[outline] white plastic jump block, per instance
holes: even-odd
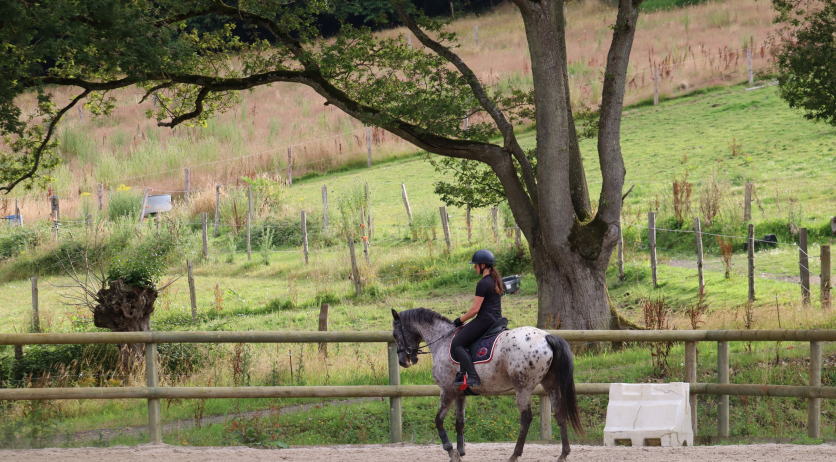
[[[628,443],[632,446],[664,446],[668,447],[693,446],[693,432],[691,424],[691,411],[689,403],[689,383],[676,382],[664,384],[627,384],[613,383],[610,388],[606,422],[603,434],[605,446],[614,446]]]

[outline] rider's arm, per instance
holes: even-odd
[[[485,297],[475,296],[471,307],[465,314],[460,317],[463,323],[476,316],[480,309]]]

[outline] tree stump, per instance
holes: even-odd
[[[97,304],[93,310],[93,320],[96,327],[108,329],[114,332],[134,332],[150,330],[150,317],[154,310],[154,304],[158,296],[158,291],[153,287],[145,287],[126,285],[123,280],[118,279],[109,283],[109,287],[102,288],[97,294]],[[124,370],[130,370],[136,363],[141,363],[144,356],[144,344],[119,344],[120,356],[120,367]]]

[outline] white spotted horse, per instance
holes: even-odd
[[[417,308],[399,312],[393,311],[393,334],[397,344],[399,365],[406,368],[418,363],[418,354],[426,353],[418,345],[423,340],[433,358],[432,374],[434,381],[441,388],[439,408],[434,421],[443,447],[453,462],[459,462],[465,454],[464,430],[465,418],[465,403],[467,394],[496,395],[513,389],[516,393],[516,401],[520,414],[520,430],[514,451],[508,462],[516,462],[522,454],[527,434],[532,420],[531,397],[537,385],[542,384],[549,396],[561,434],[562,452],[558,460],[564,462],[570,451],[567,429],[567,420],[578,433],[583,434],[577,403],[573,373],[573,356],[567,341],[534,327],[521,327],[506,331],[496,340],[491,360],[475,365],[482,385],[464,390],[452,385],[459,368],[450,358],[450,342],[456,329],[449,319],[429,309]],[[443,425],[448,411],[455,401],[456,417],[457,448],[454,449]]]

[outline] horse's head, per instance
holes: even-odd
[[[418,363],[418,348],[421,340],[421,336],[402,322],[398,313],[392,308],[393,322],[393,334],[397,346],[398,360],[401,367],[407,368]]]

